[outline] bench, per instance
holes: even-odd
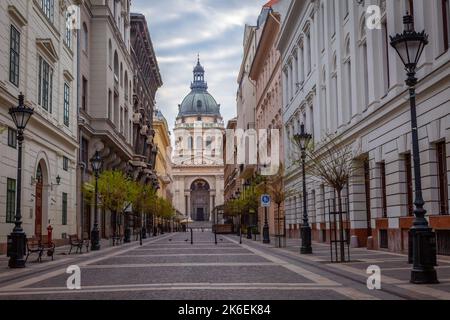
[[[41,245],[39,238],[33,237],[32,238],[26,239],[27,254],[25,262],[27,262],[28,259],[31,254],[36,253],[38,254],[37,262],[42,262],[42,256],[44,249]]]
[[[47,251],[47,256],[52,258],[52,262],[54,259],[54,255],[56,246],[55,245],[53,242],[49,242],[48,236],[44,235],[41,237],[41,241],[40,244],[43,250],[43,251]]]
[[[73,248],[75,247],[76,249],[76,253],[82,253],[82,249],[85,245],[88,251],[89,243],[89,241],[87,241],[79,239],[78,235],[76,234],[73,235],[69,235],[69,242],[70,246],[69,255],[70,255]],[[87,246],[86,244],[87,242]]]

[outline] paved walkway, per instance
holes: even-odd
[[[343,300],[356,299],[360,300],[389,299],[448,299],[450,281],[434,286],[412,286],[400,276],[396,277],[387,272],[399,271],[408,276],[408,270],[382,270],[382,290],[367,290],[364,265],[377,261],[381,264],[388,258],[392,258],[389,263],[395,262],[404,257],[383,253],[379,258],[361,249],[354,250],[356,261],[346,265],[331,265],[326,262],[327,246],[314,244],[314,254],[310,256],[300,256],[295,242],[289,242],[288,248],[281,249],[244,239],[241,246],[237,236],[218,236],[218,245],[214,244],[214,235],[209,232],[194,232],[194,244],[190,243],[190,233],[167,234],[144,240],[142,247],[135,242],[117,247],[104,248],[100,251],[80,255],[58,256],[54,262],[30,263],[26,269],[12,271],[2,264],[3,271],[0,275],[0,299],[127,299],[202,300],[206,299],[221,300],[287,300],[336,299]],[[71,265],[78,265],[81,270],[81,290],[68,290],[66,284],[69,275],[65,269]],[[382,268],[393,269],[386,264]],[[443,269],[446,265],[439,268],[439,275]]]

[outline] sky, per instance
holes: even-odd
[[[221,112],[225,122],[236,116],[236,103],[237,79],[243,54],[243,37],[245,24],[255,25],[262,6],[269,0],[133,0],[131,11],[144,14],[149,25],[149,29],[164,84],[157,92],[157,108],[161,110],[168,122],[169,130],[173,129],[178,110],[178,106],[190,91],[190,84],[193,78],[192,71],[197,61],[197,53],[206,72],[205,77],[209,87],[209,91],[221,106]]]

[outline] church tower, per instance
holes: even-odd
[[[194,221],[211,221],[213,217],[213,211],[218,206],[223,205],[223,193],[224,183],[223,179],[224,167],[222,153],[222,142],[224,131],[224,125],[220,110],[220,106],[208,91],[208,87],[205,77],[205,71],[198,58],[197,63],[193,70],[193,80],[190,87],[191,91],[183,100],[179,107],[174,130],[175,145],[173,157],[174,200],[176,209],[185,215],[187,219]]]

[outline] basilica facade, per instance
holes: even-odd
[[[224,174],[224,166],[222,154],[222,139],[224,131],[224,125],[220,110],[220,106],[209,92],[205,77],[205,71],[199,60],[193,71],[193,81],[191,85],[191,91],[179,106],[179,111],[176,121],[174,130],[175,146],[173,156],[173,168],[172,172],[174,184],[174,205],[177,210],[185,215],[189,220],[198,221],[212,221],[214,208],[223,204]]]

